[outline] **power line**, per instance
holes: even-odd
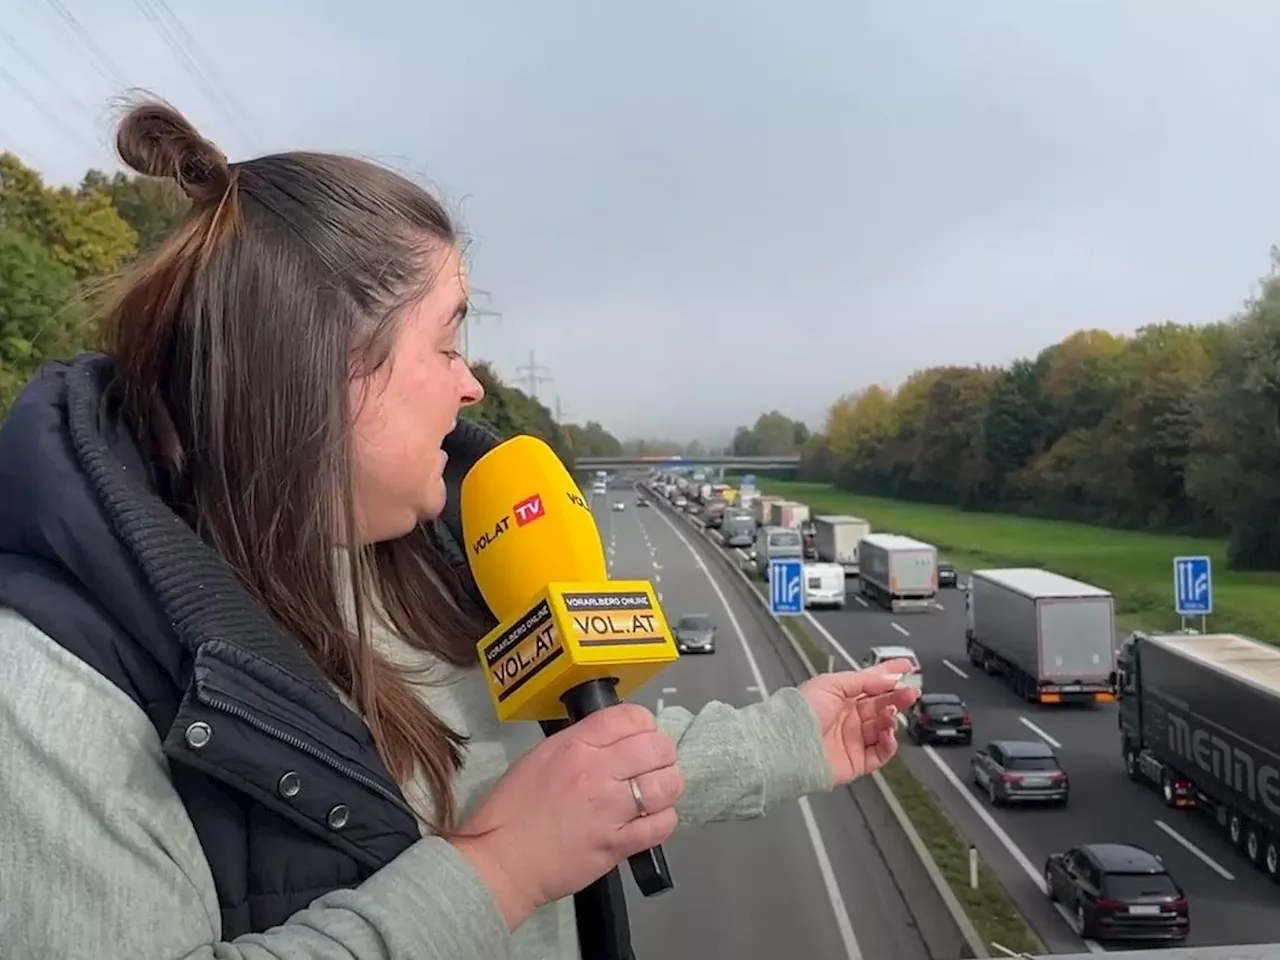
[[[127,87],[124,72],[119,69],[78,20],[59,0],[46,0],[76,36],[89,53],[94,62],[95,68],[110,82],[121,88]]]
[[[500,311],[480,309],[473,304],[469,304],[466,318],[463,324],[462,333],[462,352],[465,359],[470,360],[470,330],[472,322],[477,322],[487,319],[496,319],[501,325],[502,315]],[[489,298],[490,294],[486,290],[471,290],[472,296],[479,295]]]
[[[73,106],[91,123],[96,122],[96,118],[91,110],[80,100],[63,86],[54,74],[46,69],[41,62],[26,51],[13,37],[0,26],[0,40],[26,62],[48,85]]]
[[[183,41],[184,36],[190,46],[197,46],[196,41],[164,2],[164,0],[132,0],[134,4],[151,23],[165,44],[200,87],[209,101],[226,115],[244,141],[253,142],[253,134],[247,128],[237,110],[209,78]],[[162,18],[157,10],[162,10],[173,23],[173,27]]]
[[[538,384],[554,382],[554,378],[550,374],[549,368],[536,363],[534,353],[530,351],[528,364],[520,366],[516,368],[518,382],[526,388],[525,392],[533,399],[538,400]]]
[[[99,149],[95,147],[76,130],[64,122],[58,112],[50,109],[32,93],[12,74],[0,65],[0,78],[8,84],[38,113],[45,117],[65,135],[71,139],[86,147],[93,153],[98,153]]]

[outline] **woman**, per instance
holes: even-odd
[[[740,711],[715,702],[697,713],[619,705],[545,738],[537,725],[497,725],[474,652],[486,618],[443,553],[437,523],[446,503],[444,440],[483,391],[457,350],[468,290],[452,224],[437,201],[399,176],[365,162],[323,154],[283,153],[232,165],[169,106],[152,103],[133,108],[117,131],[120,156],[142,175],[174,177],[194,202],[189,219],[158,253],[126,277],[105,313],[108,350],[46,367],[14,405],[0,435],[0,805],[0,940],[6,960],[91,957],[570,959],[578,954],[571,896],[635,853],[667,840],[677,825],[756,816],[798,796],[852,780],[892,755],[894,715],[915,693],[894,688],[894,671],[826,675]]]

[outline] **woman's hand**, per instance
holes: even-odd
[[[488,884],[512,931],[536,908],[579,891],[632,855],[667,841],[677,826],[676,804],[684,792],[684,779],[676,763],[675,741],[658,730],[654,715],[642,706],[624,703],[596,712],[539,743],[507,771],[453,843]],[[642,799],[639,803],[633,793],[633,781]]]
[[[895,659],[861,670],[821,674],[805,682],[798,688],[817,716],[827,757],[836,785],[846,784],[883,766],[897,751],[896,725],[898,712],[914,703],[920,693],[914,688],[897,687],[898,679],[913,670],[913,664],[907,659]]]

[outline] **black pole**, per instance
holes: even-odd
[[[587,681],[573,688],[560,698],[566,707],[572,722],[577,722],[590,714],[620,702],[616,692],[616,678],[604,678]],[[672,889],[674,885],[662,847],[659,845],[628,857],[636,884],[644,896],[651,897]]]

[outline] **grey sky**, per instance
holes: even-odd
[[[0,74],[0,140],[60,181],[76,181],[88,165],[111,168],[104,104],[121,89],[99,73],[55,7],[71,11],[115,62],[125,83],[152,89],[182,108],[235,159],[277,149],[324,148],[371,155],[430,180],[473,235],[473,275],[504,319],[476,327],[472,347],[511,380],[531,351],[556,379],[539,390],[576,419],[598,419],[617,434],[717,438],[773,406],[817,425],[836,395],[934,363],[1006,362],[1086,325],[1126,332],[1152,320],[1211,321],[1233,312],[1266,269],[1280,211],[1280,127],[1273,118],[1280,81],[1280,3],[1092,0],[939,0],[848,2],[482,0],[448,5],[389,0],[222,0],[214,4],[166,0],[198,44],[193,52],[238,107],[239,124],[215,107],[144,14],[157,0],[6,0],[0,65],[41,101],[35,111]],[[7,35],[59,80],[57,88],[3,42]],[[96,124],[61,95],[59,86],[95,113]]]

